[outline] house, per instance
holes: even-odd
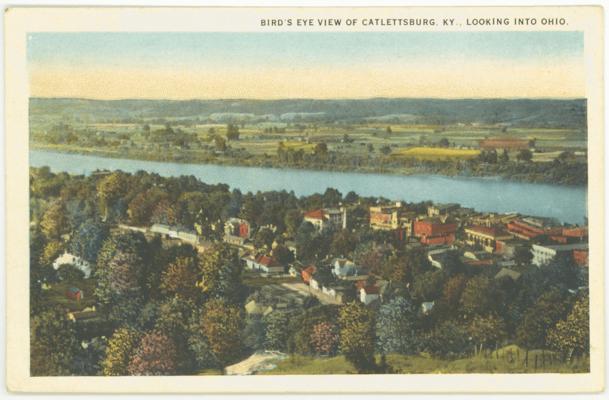
[[[315,290],[319,290],[322,291],[323,287],[329,287],[335,282],[335,278],[329,268],[317,268],[315,273],[312,276],[309,282],[310,287]]]
[[[320,233],[322,230],[330,228],[339,228],[346,229],[347,215],[346,208],[342,207],[339,209],[332,208],[326,209],[320,209],[309,211],[304,214],[304,221],[311,223]]]
[[[199,237],[195,231],[187,229],[179,228],[176,226],[171,226],[163,224],[153,224],[151,228],[150,227],[150,232],[161,235],[166,238],[172,239],[176,239],[196,246],[199,242]]]
[[[243,245],[246,240],[250,239],[251,232],[251,228],[249,222],[243,219],[237,218],[231,218],[224,224],[224,241],[227,243],[237,245]]]
[[[507,225],[507,231],[517,237],[526,240],[531,240],[545,234],[545,229],[542,227],[536,226],[519,219],[511,221]]]
[[[333,265],[332,272],[334,276],[340,279],[350,276],[358,275],[359,271],[357,267],[353,261],[343,258],[335,258],[332,264]]]
[[[55,270],[58,270],[61,265],[72,265],[78,269],[83,272],[85,278],[89,278],[91,274],[91,265],[86,261],[81,258],[66,251],[63,254],[56,258],[52,265]]]
[[[425,315],[427,315],[432,311],[435,304],[434,300],[430,302],[423,302],[421,305],[421,312]]]
[[[77,322],[92,319],[98,316],[94,305],[91,307],[87,307],[80,311],[76,311],[68,312],[67,315],[67,319],[73,322]]]
[[[393,230],[398,229],[400,213],[402,206],[402,202],[397,202],[393,205],[379,206],[373,206],[369,207],[369,213],[370,217],[369,222],[370,227],[374,230]]]
[[[68,299],[79,301],[83,299],[84,297],[84,292],[80,289],[75,287],[71,287],[66,290],[65,294]]]
[[[460,205],[455,203],[448,203],[444,204],[437,204],[431,205],[427,207],[427,214],[429,217],[440,216],[444,216],[449,214],[450,212],[458,210],[460,207]]]
[[[548,265],[556,256],[561,255],[571,257],[575,263],[576,262],[584,260],[580,252],[588,250],[588,243],[574,243],[576,244],[554,245],[547,245],[533,244],[531,250],[533,256],[531,262],[537,266]],[[577,252],[578,261],[575,258],[575,252]]]
[[[499,228],[480,226],[472,226],[464,229],[466,237],[466,243],[467,243],[473,246],[479,246],[486,251],[493,254],[496,250],[496,240],[506,240],[512,238],[512,235]]]
[[[359,290],[360,301],[366,305],[367,305],[379,299],[380,297],[380,288],[374,285],[364,285]]]
[[[285,266],[277,261],[274,257],[266,255],[260,255],[256,256],[248,256],[241,258],[245,262],[248,269],[269,274],[281,274],[285,272]]]
[[[447,245],[452,244],[455,240],[455,235],[457,228],[457,224],[444,222],[436,217],[434,218],[428,218],[415,221],[413,225],[413,233],[415,237],[419,238],[420,242],[425,245]]]

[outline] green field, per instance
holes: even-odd
[[[509,346],[495,352],[489,353],[487,357],[479,356],[453,360],[445,360],[419,355],[408,356],[391,354],[387,356],[387,362],[395,374],[408,374],[473,373],[584,373],[589,371],[589,359],[575,359],[571,363],[559,361],[557,357],[552,357],[552,353],[547,351],[543,352],[539,350],[529,351],[528,358],[528,366],[524,365],[525,351],[514,346]],[[277,368],[261,373],[272,375],[321,374],[356,374],[355,369],[347,362],[343,356],[320,358],[322,357],[292,356],[278,363]],[[535,360],[537,356],[537,368],[535,368]]]
[[[414,158],[422,160],[433,160],[431,161],[449,159],[470,159],[474,158],[480,154],[480,150],[466,149],[440,148],[430,147],[412,147],[414,148],[401,149],[391,154],[395,157],[401,157]]]

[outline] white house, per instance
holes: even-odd
[[[531,250],[533,256],[532,260],[532,264],[539,266],[545,265],[549,263],[559,254],[571,253],[575,250],[583,250],[588,249],[588,243],[575,243],[577,244],[555,245],[543,245],[533,244]]]
[[[61,265],[65,265],[67,264],[72,265],[77,268],[84,273],[85,278],[89,278],[91,274],[91,267],[89,263],[81,258],[68,252],[65,252],[57,258],[52,264],[54,269],[57,270]]]
[[[380,289],[376,286],[365,286],[360,288],[360,301],[366,305],[367,305],[380,298]]]
[[[341,258],[336,258],[333,263],[332,273],[339,278],[345,278],[345,277],[358,275],[358,269],[355,264],[351,261],[347,259]]]

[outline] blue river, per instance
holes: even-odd
[[[429,200],[442,203],[458,203],[465,207],[472,207],[478,211],[493,212],[516,212],[528,215],[555,218],[563,223],[583,224],[587,215],[587,188],[545,184],[516,182],[495,178],[467,178],[432,175],[417,175],[409,176],[366,173],[336,172],[201,164],[191,164],[108,158],[96,156],[37,150],[29,152],[31,167],[49,166],[52,171],[87,175],[99,169],[118,170],[131,173],[141,170],[166,176],[192,175],[209,184],[224,183],[243,192],[292,190],[298,196],[322,193],[329,187],[334,188],[345,194],[352,191],[364,196],[381,196],[389,199],[416,202]]]

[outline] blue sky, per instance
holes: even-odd
[[[47,97],[128,98],[355,98],[378,97],[425,97],[448,98],[527,97],[564,98],[585,96],[585,67],[583,61],[583,32],[354,32],[196,33],[78,33],[32,33],[28,35],[28,54],[31,96]]]
[[[270,33],[97,33],[34,33],[29,35],[28,57],[30,62],[44,64],[135,65],[201,63],[215,65],[241,63],[264,65],[297,61],[307,64],[319,63],[326,64],[366,63],[372,60],[466,57],[492,59],[524,60],[534,58],[542,59],[568,57],[580,57],[583,53],[583,32],[406,32],[302,33],[298,32]]]

